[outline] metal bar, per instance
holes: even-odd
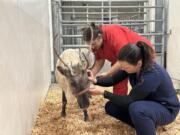
[[[147,25],[147,23],[135,23],[131,24],[120,24],[123,26],[140,26]],[[80,24],[61,24],[64,26],[87,26],[87,23],[82,24],[84,23]],[[105,25],[104,23],[103,25]]]
[[[99,2],[104,1],[102,2],[106,2],[109,0],[62,0],[62,2]],[[134,3],[141,2],[148,2],[148,0],[126,0],[126,2],[136,2]],[[118,2],[124,2],[124,0],[118,0]],[[117,2],[117,0],[110,0],[113,2]],[[59,1],[57,0],[56,0],[57,2]]]
[[[163,15],[164,19],[164,28],[163,26],[164,30],[164,35],[165,33],[164,40],[164,67],[167,68],[167,52],[168,38],[168,31],[167,33],[168,29],[168,18],[169,14],[168,13],[169,9],[168,4],[169,6],[169,1],[168,0],[164,0],[164,8],[165,6],[163,14],[164,13]]]
[[[143,11],[148,13],[144,15],[144,21],[150,20],[148,19],[150,18],[149,15],[150,13],[148,9],[146,8],[144,8]],[[144,32],[146,32],[151,31],[149,29],[150,25],[149,21],[146,26],[144,28]],[[144,3],[145,6],[149,6],[149,1],[146,3]],[[148,36],[147,38],[151,41],[151,40]]]
[[[148,24],[146,23],[137,23],[129,24],[125,24],[121,23],[122,26],[143,26]]]
[[[60,47],[65,48],[89,48],[89,45],[79,45],[75,44],[73,45],[63,45]],[[156,52],[158,56],[161,56],[163,53],[164,52]]]
[[[161,60],[162,62],[161,61],[162,67],[163,65],[166,69],[165,60],[164,62],[165,54],[164,55],[165,51],[164,49],[165,49],[163,45],[162,47],[161,50],[162,48],[161,52],[163,52]],[[164,32],[165,31],[164,28],[164,23],[165,25],[164,20],[162,23],[162,31]],[[163,9],[162,13],[163,21],[164,19],[165,21],[164,16],[165,18],[165,13]],[[164,35],[162,38],[162,42],[164,45]],[[163,4],[165,3],[160,3]]]
[[[165,8],[162,6],[111,6],[111,8],[119,8],[123,9],[126,8],[130,9],[131,8]],[[71,8],[75,8],[80,9],[81,7],[81,9],[85,8],[86,9],[87,8],[98,9],[101,7],[97,6],[62,6],[59,8],[67,8],[65,9]],[[110,6],[104,6],[101,8],[108,8],[108,10]]]
[[[151,36],[164,35],[164,33],[139,33],[139,35],[147,36]],[[61,35],[61,37],[66,38],[81,38],[83,36],[81,35]]]
[[[157,36],[164,35],[164,33],[139,33],[139,35],[146,36]]]
[[[104,17],[105,12],[104,14],[104,8],[101,8],[101,14],[100,12],[101,16],[101,20],[103,21]],[[103,0],[101,3],[101,7],[105,6],[104,5]],[[105,13],[108,14],[108,13],[109,12]]]
[[[89,48],[89,46],[87,45],[62,45],[63,48]]]
[[[109,21],[111,25],[111,11],[112,7],[111,4],[111,0],[109,0],[109,7],[108,5],[109,9],[108,7],[109,11]],[[106,7],[105,5],[104,8]]]
[[[81,38],[83,36],[81,35],[61,35],[61,37],[66,38]]]
[[[87,21],[83,20],[75,20],[77,21],[73,20],[74,21],[68,20],[63,20],[60,22],[65,23],[88,23],[93,22],[100,23],[105,22],[103,23],[107,22],[106,23],[110,21],[95,20],[91,20]],[[121,23],[122,22],[128,22],[126,23],[131,22],[131,23],[138,22],[160,22],[164,21],[161,19],[159,20],[118,20],[117,22]]]
[[[163,46],[163,43],[154,43],[155,46]]]
[[[75,47],[73,46],[78,47],[76,46],[83,47],[89,47],[89,45],[85,44],[80,44],[82,45],[77,44],[79,45],[75,44],[73,44],[69,45],[71,44],[67,44],[62,46],[63,47],[67,47],[65,46],[71,47]],[[159,45],[160,46],[164,45],[161,43],[152,43],[157,46]]]
[[[82,15],[86,14],[85,15],[87,14],[92,15],[96,15],[99,14],[97,15],[105,14],[109,14],[109,12],[87,12],[89,13],[81,12],[73,12],[75,13],[71,12],[62,12],[62,14],[73,14],[71,13],[80,15],[84,14]],[[147,12],[111,12],[111,14],[147,14]]]
[[[161,52],[156,52],[157,56],[160,56],[164,53]]]
[[[86,11],[86,22],[88,22],[89,18],[89,8],[87,8]]]
[[[62,35],[63,34],[62,27],[62,13],[61,15],[62,10],[59,6],[59,12],[58,11],[59,17],[59,23],[60,27],[59,25],[59,32],[60,30],[59,34]],[[59,45],[60,49],[59,50],[61,54],[63,50],[62,51],[61,45],[63,44],[63,40],[61,36],[60,36],[59,40],[60,38],[60,44]],[[60,0],[59,5],[60,6],[63,6],[60,4],[62,4]]]
[[[103,17],[99,16],[93,16],[89,17],[80,16],[76,17],[76,20],[83,20],[89,18],[87,19],[94,20],[98,20],[99,18],[99,20]],[[115,16],[111,16],[111,17],[109,15],[108,19],[109,17],[109,21],[107,22],[111,22],[110,18],[112,19],[113,17],[117,17]],[[131,18],[131,20],[135,21],[134,20],[136,19]],[[125,18],[128,19],[130,18]],[[122,20],[121,18],[120,21]],[[70,19],[69,21],[71,21]],[[134,18],[135,18],[135,17],[134,16]]]

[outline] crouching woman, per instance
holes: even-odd
[[[156,135],[156,127],[160,125],[165,125],[170,123],[174,121],[179,111],[180,106],[179,101],[174,88],[171,80],[168,74],[165,69],[158,65],[154,60],[154,51],[147,45],[143,42],[140,41],[135,44],[129,44],[123,47],[118,54],[118,58],[117,62],[120,70],[116,72],[113,76],[100,78],[95,78],[89,70],[89,80],[93,82],[94,84],[102,86],[111,86],[123,80],[128,77],[132,88],[128,95],[116,95],[103,89],[99,88],[92,88],[89,90],[92,95],[102,95],[109,100],[105,106],[105,110],[107,114],[118,119],[134,128],[135,128],[137,135]]]

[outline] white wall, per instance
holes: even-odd
[[[50,82],[50,58],[49,19],[48,0],[0,0],[0,135],[25,135],[30,134],[33,124],[35,120],[39,105],[40,101],[44,98],[49,86]]]
[[[168,71],[170,74],[175,83],[175,86],[178,87],[180,86],[176,86],[180,83],[180,81],[176,81],[176,80],[180,80],[180,19],[179,15],[180,11],[180,1],[178,0],[169,0],[169,26],[169,30],[171,30],[171,33],[169,37],[167,55],[167,67]]]

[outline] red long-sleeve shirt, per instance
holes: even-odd
[[[118,53],[121,48],[129,43],[135,44],[136,42],[141,41],[145,42],[146,43],[154,49],[154,47],[148,39],[142,36],[126,27],[120,25],[114,24],[112,25],[103,25],[100,27],[102,31],[103,39],[103,44],[101,48],[97,51],[95,55],[97,60],[100,59],[105,59],[111,62],[112,64],[112,65],[116,62]],[[117,94],[123,94],[123,95],[127,94],[127,79],[125,80],[119,84],[115,85],[113,91]]]

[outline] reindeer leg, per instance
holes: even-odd
[[[66,96],[64,91],[62,91],[62,107],[61,116],[64,117],[66,116],[66,107],[67,101]]]
[[[84,121],[89,121],[89,117],[88,114],[87,109],[83,109],[84,117]]]

